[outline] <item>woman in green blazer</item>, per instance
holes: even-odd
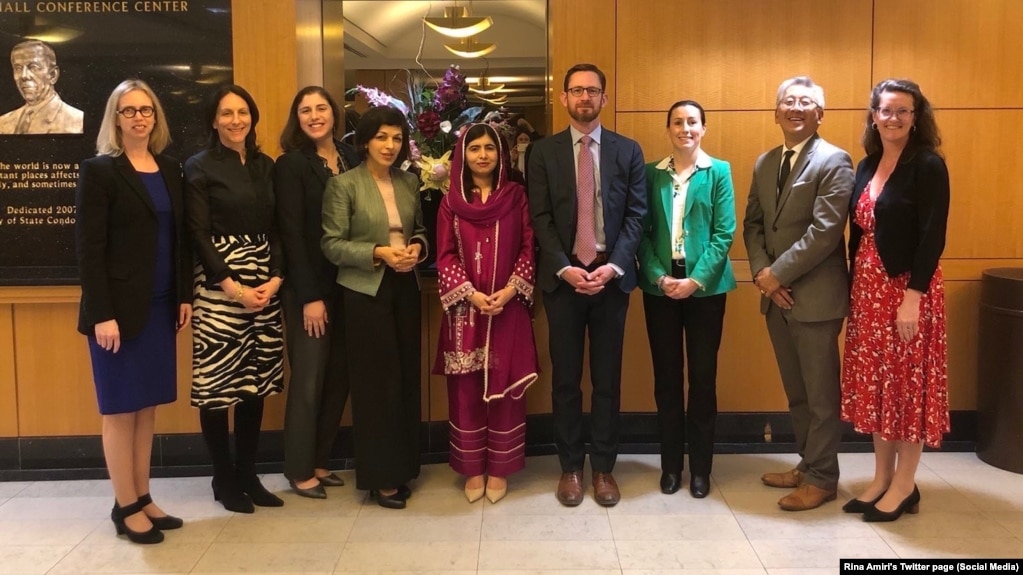
[[[344,325],[347,348],[354,425],[357,488],[370,491],[382,507],[403,509],[411,492],[406,483],[420,474],[420,407],[421,307],[415,265],[426,257],[427,249],[417,177],[398,168],[409,155],[409,127],[402,113],[392,108],[378,107],[363,115],[355,131],[355,147],[364,159],[361,165],[329,180],[323,198],[323,235],[321,243],[325,257],[338,267],[337,282],[343,289]]]
[[[717,354],[721,339],[726,293],[737,287],[728,257],[736,225],[734,198],[729,163],[709,157],[699,146],[706,130],[704,109],[697,102],[686,100],[673,104],[667,114],[667,132],[673,153],[659,162],[646,165],[648,207],[638,254],[640,268],[639,285],[643,292],[644,310],[653,363],[661,449],[661,491],[670,495],[680,488],[685,443],[688,437],[690,449],[690,494],[701,499],[709,493],[717,406],[716,393]],[[688,409],[683,394],[683,340],[688,361],[689,388]]]

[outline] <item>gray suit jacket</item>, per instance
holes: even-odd
[[[386,265],[375,265],[373,254],[374,247],[390,245],[388,217],[383,199],[366,165],[361,165],[330,179],[323,196],[323,235],[321,246],[327,259],[338,266],[337,283],[354,291],[375,296],[382,280]],[[392,167],[390,171],[396,200],[405,236],[409,244],[415,241],[422,243],[421,259],[427,256],[427,243],[419,190],[419,180],[415,175]]]
[[[783,150],[780,146],[761,155],[756,162],[745,215],[743,235],[752,274],[767,266],[783,285],[791,288],[794,301],[792,315],[797,321],[810,322],[844,318],[849,312],[849,289],[844,240],[844,231],[854,179],[851,159],[848,153],[815,135],[805,146],[794,162],[789,180],[778,195],[776,189]],[[766,314],[771,302],[765,296],[761,302],[761,312]]]

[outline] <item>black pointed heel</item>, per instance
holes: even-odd
[[[885,495],[886,491],[885,491],[873,500],[868,502],[860,500],[856,498],[851,499],[842,506],[842,511],[846,513],[857,513],[861,514],[866,512],[875,506],[878,501]]]
[[[182,527],[184,523],[182,519],[174,516],[168,515],[161,517],[148,516],[154,527],[162,531],[178,529]],[[137,504],[143,509],[153,502],[151,495],[147,493],[139,497]]]
[[[379,506],[391,509],[404,509],[406,506],[406,500],[402,498],[400,492],[389,495],[384,495],[377,490],[371,490],[370,493],[371,498],[375,498]]]
[[[919,512],[919,505],[921,498],[918,488],[915,485],[913,492],[902,501],[896,509],[890,512],[885,512],[878,510],[874,505],[863,514],[863,520],[867,522],[891,522],[900,518],[903,513],[915,514]]]
[[[254,505],[262,507],[280,507],[284,505],[284,501],[268,490],[262,485],[257,475],[253,474],[249,475],[240,475],[238,478],[238,484],[240,488],[251,500]]]
[[[239,513],[254,513],[254,508],[253,503],[249,497],[234,484],[228,485],[219,485],[215,476],[211,484],[215,501],[219,501],[227,510]]]
[[[115,504],[111,512],[111,519],[114,524],[117,535],[125,535],[131,542],[139,544],[157,544],[164,541],[164,535],[155,525],[148,530],[143,532],[134,531],[125,524],[125,519],[142,511],[142,507],[137,502],[124,507],[120,507],[115,500]]]

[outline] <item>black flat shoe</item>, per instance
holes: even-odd
[[[868,502],[863,501],[856,498],[851,499],[842,507],[842,511],[846,513],[857,513],[861,514],[866,512],[875,506],[878,501],[884,496],[886,492],[884,492],[872,501]]]
[[[252,474],[238,478],[238,484],[240,488],[251,500],[254,505],[262,507],[280,507],[284,505],[284,501],[266,489],[261,483],[257,475]]]
[[[219,501],[223,506],[227,510],[239,513],[245,513],[249,514],[254,513],[253,501],[234,483],[219,485],[215,476],[211,484],[215,501]]]
[[[674,494],[681,488],[681,480],[680,473],[676,473],[662,472],[660,480],[660,488],[663,494]]]
[[[692,497],[699,499],[704,498],[710,493],[710,485],[709,476],[701,475],[692,475],[691,478],[689,490]]]
[[[327,487],[340,486],[344,486],[345,484],[344,480],[340,476],[333,472],[332,472],[327,475],[322,477],[317,477],[321,485]]]
[[[863,520],[867,522],[890,522],[899,519],[903,513],[915,514],[919,512],[919,505],[921,498],[918,488],[915,485],[913,492],[903,500],[895,510],[890,512],[884,512],[877,509],[874,505],[863,514]]]
[[[149,516],[147,513],[147,516],[155,527],[162,531],[178,529],[182,527],[184,523],[182,519],[169,515],[159,517]],[[154,501],[148,493],[139,497],[137,504],[143,509]]]
[[[378,504],[382,507],[393,509],[404,509],[406,506],[406,500],[400,497],[400,493],[401,492],[389,495],[384,495],[376,490],[371,490],[370,493],[371,498],[375,498]]]
[[[396,497],[397,497],[403,500],[407,500],[411,497],[412,491],[407,485],[403,484],[403,485],[398,486],[397,491]]]
[[[312,487],[308,488],[300,488],[294,480],[289,480],[289,484],[292,490],[299,496],[315,499],[326,499],[327,495],[322,483],[318,483]]]
[[[164,541],[164,535],[155,525],[145,532],[134,531],[125,524],[125,519],[130,516],[142,512],[142,506],[137,502],[124,507],[120,507],[115,500],[115,504],[111,512],[111,519],[114,524],[117,535],[125,535],[131,542],[139,544],[157,544]]]

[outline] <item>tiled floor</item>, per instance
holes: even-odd
[[[163,545],[137,546],[116,538],[108,517],[113,497],[106,481],[0,483],[0,574],[182,573],[353,573],[548,574],[581,575],[678,573],[695,574],[799,574],[838,573],[838,558],[1023,557],[1023,477],[985,465],[970,453],[926,453],[917,478],[922,494],[921,513],[890,524],[867,524],[840,511],[841,503],[870,479],[871,454],[843,454],[839,501],[802,514],[781,512],[775,502],[786,492],[761,486],[758,477],[764,470],[783,470],[796,462],[793,455],[717,455],[710,498],[693,500],[685,490],[669,497],[658,492],[658,458],[650,455],[621,456],[615,473],[623,493],[622,503],[604,510],[588,498],[579,508],[562,508],[552,495],[559,473],[555,457],[529,458],[526,470],[511,479],[509,497],[495,505],[483,501],[469,505],[462,496],[460,481],[446,465],[425,466],[406,511],[383,510],[354,487],[353,473],[344,474],[350,486],[330,489],[326,502],[294,497],[279,474],[267,476],[263,481],[285,498],[286,506],[245,515],[228,513],[211,500],[208,478],[154,479],[153,494],[165,509],[186,519],[185,529],[169,532]]]

